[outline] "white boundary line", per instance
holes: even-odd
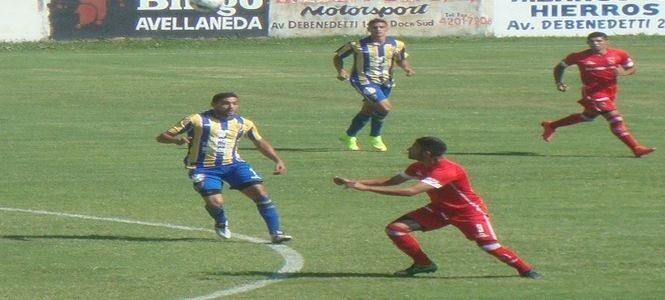
[[[271,244],[268,241],[253,237],[234,233],[234,238],[247,241],[258,244],[265,244],[283,257],[284,263],[281,268],[266,279],[251,282],[238,286],[226,289],[215,291],[209,294],[193,297],[187,299],[205,300],[218,298],[246,292],[266,286],[287,279],[287,274],[297,272],[301,270],[304,264],[304,259],[298,252],[288,246]],[[169,224],[138,221],[116,218],[99,217],[76,214],[53,212],[48,211],[0,207],[0,211],[16,212],[55,216],[75,218],[98,221],[103,221],[130,224],[159,227],[181,230],[192,231],[200,231],[213,232],[213,230],[201,228],[191,227]]]

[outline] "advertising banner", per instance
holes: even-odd
[[[46,4],[42,1],[22,1],[0,0],[0,5],[2,8],[0,11],[0,42],[9,41],[35,41],[42,40],[47,38],[50,30],[47,17],[45,13]]]
[[[270,36],[279,37],[298,37],[344,35],[361,35],[366,34],[366,23],[373,18],[383,18],[391,24],[390,34],[400,36],[420,36],[424,37],[441,36],[469,36],[478,35],[485,36],[491,34],[492,18],[492,1],[469,0],[315,0],[271,0],[269,31]]]
[[[601,31],[611,35],[634,34],[661,35],[665,34],[665,1],[661,0],[495,0],[494,11],[494,33],[497,37],[514,36],[585,36],[592,31]]]
[[[584,36],[593,31],[604,31],[611,35],[665,35],[665,0],[659,0],[223,0],[224,6],[218,12],[203,12],[192,9],[187,0],[39,0],[48,5],[47,13],[34,12],[34,17],[47,16],[49,24],[42,31],[50,30],[49,38],[56,40],[87,39],[99,39],[120,37],[135,38],[203,38],[232,37],[310,37],[344,35],[366,35],[366,23],[373,18],[382,18],[388,21],[391,27],[390,35],[422,37],[453,36]],[[12,30],[15,16],[7,12],[5,28]]]
[[[52,38],[58,40],[67,39],[127,37],[184,38],[215,37],[226,37],[233,36],[244,37],[267,36],[268,0],[226,0],[224,8],[216,12],[203,12],[195,10],[189,5],[188,0],[52,0],[49,7],[52,30]]]

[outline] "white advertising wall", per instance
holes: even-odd
[[[48,38],[49,32],[48,15],[46,7],[45,0],[0,0],[0,7],[3,7],[0,11],[0,41],[36,41]]]
[[[602,31],[612,35],[627,35],[634,34],[661,35],[665,34],[665,1],[661,0],[494,0],[494,35],[498,37],[515,36],[585,36],[592,31]]]
[[[384,18],[392,25],[391,34],[398,36],[424,37],[447,36],[584,36],[593,31],[603,31],[613,35],[665,35],[665,0],[223,0],[227,7],[216,13],[193,12],[185,0],[0,0],[0,41],[25,41],[108,38],[121,37],[159,38],[163,37],[188,38],[203,37],[210,38],[231,36],[240,37],[268,36],[273,37],[306,37],[344,35],[361,35],[366,33],[366,22],[373,18]],[[200,20],[221,20],[230,26],[199,28]],[[243,19],[254,20],[252,29],[234,25]],[[198,21],[195,26],[186,22]]]
[[[490,35],[492,24],[492,1],[466,0],[412,1],[400,0],[358,1],[349,0],[345,1],[297,0],[277,0],[271,2],[269,32],[270,36],[281,37],[297,37],[343,35],[357,35],[366,33],[366,22],[374,18],[384,18],[391,24],[391,34],[399,36],[417,36],[424,37],[443,36]]]

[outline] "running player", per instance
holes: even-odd
[[[354,117],[345,133],[341,135],[340,139],[349,150],[359,150],[356,136],[365,125],[371,121],[370,136],[370,143],[373,148],[379,151],[387,151],[387,147],[384,143],[381,136],[384,121],[392,107],[389,97],[393,84],[393,65],[395,64],[404,70],[407,77],[416,74],[408,61],[405,45],[403,42],[387,36],[388,24],[385,20],[377,18],[368,22],[369,37],[347,43],[335,51],[333,63],[337,73],[337,78],[342,81],[349,80],[351,84],[363,98],[363,104],[360,110]],[[343,60],[353,54],[353,63],[350,74],[344,69]]]
[[[547,142],[551,141],[557,128],[590,121],[601,115],[608,121],[612,133],[631,149],[635,157],[640,157],[655,151],[655,148],[640,145],[626,127],[622,114],[618,111],[615,102],[618,89],[617,77],[633,75],[636,70],[635,64],[629,54],[621,49],[609,47],[608,36],[602,32],[593,32],[587,36],[587,43],[590,48],[583,51],[570,54],[554,67],[553,74],[557,90],[564,92],[568,90],[568,86],[562,82],[564,71],[568,66],[574,65],[578,66],[583,85],[581,98],[577,101],[584,109],[581,113],[575,113],[555,121],[546,120],[541,123],[543,129],[542,138]]]

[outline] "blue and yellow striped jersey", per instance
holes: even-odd
[[[254,123],[250,120],[237,115],[228,120],[219,119],[214,116],[213,109],[202,113],[190,115],[184,118],[178,123],[168,130],[169,133],[175,135],[186,133],[190,139],[188,153],[184,160],[185,166],[190,169],[198,167],[211,167],[231,164],[237,162],[243,161],[237,152],[238,142],[244,135],[253,141],[262,139]]]
[[[352,54],[354,58],[354,65],[351,72],[351,80],[359,82],[361,84],[367,84],[371,83],[384,84],[392,81],[393,67],[395,61],[405,59],[408,57],[405,46],[403,42],[390,37],[382,44],[375,43],[371,41],[370,36],[357,41],[353,41],[346,44],[335,51],[336,55],[343,59]]]

